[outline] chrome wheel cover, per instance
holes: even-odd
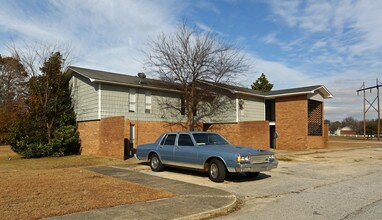
[[[154,169],[158,168],[159,164],[159,159],[158,158],[154,156],[151,160],[151,165]]]
[[[212,165],[211,163],[210,170],[210,174],[212,178],[216,179],[218,176],[218,168],[216,164],[214,162]]]

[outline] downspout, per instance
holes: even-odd
[[[236,103],[236,123],[239,123],[239,102],[238,95],[236,95],[236,101],[235,99]]]
[[[101,120],[101,83],[99,83],[98,86],[98,119]]]

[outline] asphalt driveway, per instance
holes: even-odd
[[[279,167],[274,170],[260,174],[257,178],[252,179],[240,174],[230,175],[224,183],[215,183],[210,181],[206,175],[202,173],[171,168],[163,172],[157,173],[145,169],[140,172],[148,174],[211,187],[224,190],[234,194],[243,201],[242,209],[220,219],[235,219],[239,218],[254,219],[260,218],[275,219],[379,219],[382,214],[382,147],[366,147],[360,148],[317,151],[313,150],[296,153],[281,153],[285,161],[280,161]]]

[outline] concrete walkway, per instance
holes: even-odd
[[[93,167],[88,169],[90,170],[99,173],[150,187],[175,193],[175,197],[171,198],[119,206],[108,208],[96,209],[84,212],[76,213],[50,218],[51,219],[128,219],[199,219],[209,217],[223,212],[227,212],[233,209],[236,205],[236,197],[232,194],[222,190],[212,188],[159,177],[130,170],[134,169],[134,165],[126,165],[115,167]]]

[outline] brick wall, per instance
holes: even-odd
[[[207,130],[212,132],[216,132],[220,134],[225,137],[228,141],[234,145],[243,146],[254,148],[263,149],[269,149],[269,121],[252,121],[250,122],[245,122],[226,124],[213,124],[209,126]]]
[[[124,158],[124,137],[125,125],[125,121],[123,115],[118,117],[112,117],[101,119],[100,124],[100,145],[98,155],[106,156],[115,158],[123,160]]]
[[[107,156],[120,159],[124,159],[125,148],[124,147],[130,140],[130,125],[135,124],[135,140],[134,147],[136,148],[138,144],[153,143],[163,132],[182,131],[186,130],[185,125],[163,122],[125,120],[123,116],[115,117],[105,118],[99,121],[95,121],[79,122],[78,127],[80,135],[81,145],[81,154],[86,155],[94,155]],[[323,129],[323,136],[308,136],[308,114],[307,116],[308,106],[307,97],[304,95],[298,96],[278,98],[275,100],[276,118],[276,131],[278,134],[277,145],[276,149],[291,149],[296,150],[310,148],[321,148],[326,147],[328,126],[325,125]],[[252,121],[226,124],[215,124],[204,126],[200,125],[204,130],[221,133],[231,144],[262,149],[269,149],[270,143],[270,130],[268,121]]]
[[[80,149],[81,155],[98,155],[99,145],[99,135],[100,135],[99,131],[100,125],[100,121],[88,121],[86,122],[79,122],[78,125],[78,129],[80,137],[81,148]]]
[[[298,150],[307,148],[307,131],[308,121],[307,114],[308,108],[306,95],[302,95],[298,96],[294,96],[278,98],[275,100],[276,118],[276,131],[278,134],[277,144],[276,148],[281,150],[288,149]]]
[[[124,159],[124,117],[110,117],[112,118],[107,118],[97,121],[87,121],[78,123],[78,128],[80,136],[81,146],[81,155],[91,155],[106,156],[115,158],[120,159]]]
[[[130,139],[130,124],[134,124],[135,126],[135,147],[140,144],[143,144],[155,142],[160,135],[166,132],[169,132],[182,131],[186,130],[184,126],[179,124],[165,122],[147,121],[126,120],[125,123],[125,138]]]

